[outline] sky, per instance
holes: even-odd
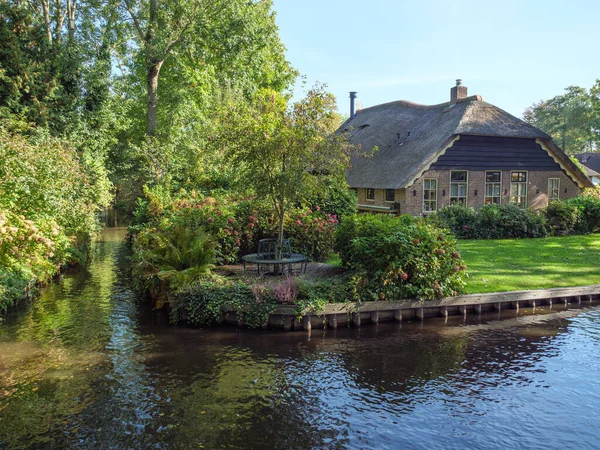
[[[448,101],[456,79],[461,78],[470,95],[479,94],[485,100],[521,118],[525,109],[534,103],[561,94],[567,86],[574,85],[590,88],[600,76],[600,0],[447,0],[394,1],[390,0],[273,0],[281,38],[287,49],[288,60],[304,76],[308,87],[318,82],[327,84],[328,90],[336,96],[341,114],[349,114],[349,91],[358,91],[358,106],[366,107],[397,100],[407,100],[424,104],[435,104]],[[299,97],[304,90],[298,82],[295,97]]]

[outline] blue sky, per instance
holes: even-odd
[[[401,99],[427,104],[449,101],[449,91],[459,77],[468,88],[470,95],[479,94],[485,100],[519,117],[531,103],[558,95],[569,85],[578,85],[589,89],[600,76],[600,1],[564,0],[458,0],[454,1],[432,0],[410,1],[374,0],[273,0],[281,38],[288,50],[288,59],[307,79],[309,86],[318,81],[327,84],[330,91],[336,95],[340,112],[348,114],[348,91],[358,91],[358,101],[365,107]]]

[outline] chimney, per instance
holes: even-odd
[[[462,86],[462,80],[457,78],[456,82],[456,86],[452,87],[451,90],[451,103],[455,103],[460,100],[465,98],[468,96],[467,92],[467,88],[466,86]]]
[[[357,97],[357,92],[351,91],[350,94],[350,117],[352,120],[355,116],[355,100]]]

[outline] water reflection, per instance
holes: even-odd
[[[499,448],[514,447],[595,448],[600,436],[595,423],[600,412],[600,384],[596,376],[600,367],[600,309],[567,309],[560,307],[495,314],[443,320],[332,330],[315,333],[254,332],[231,328],[204,330],[167,327],[160,315],[143,310],[128,286],[125,254],[119,244],[123,231],[107,231],[89,265],[46,290],[38,301],[8,318],[0,327],[0,447],[13,448]]]

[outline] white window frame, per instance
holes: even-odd
[[[384,192],[384,201],[387,203],[394,203],[396,200],[395,190],[393,189],[385,189]],[[388,191],[392,191],[393,193],[393,197],[395,197],[391,200],[388,200],[387,197],[387,193]]]
[[[375,200],[375,189],[373,188],[365,188],[365,200],[369,202],[374,202]],[[372,191],[373,195],[373,198],[369,198],[369,191]]]
[[[560,198],[560,178],[548,178],[548,202],[552,201],[561,199]],[[556,181],[556,187],[554,188],[553,189],[551,185],[553,181]],[[553,194],[555,193],[556,195]]]
[[[513,204],[525,209],[528,205],[527,199],[528,193],[528,179],[529,181],[528,171],[524,170],[511,170],[510,185],[510,204]],[[515,173],[525,173],[525,181],[519,181],[513,182],[512,175]],[[524,191],[519,194],[521,195],[513,195],[513,187],[514,185],[518,190],[521,185]],[[513,198],[520,199],[524,199],[524,203],[522,205],[520,201],[514,201]]]
[[[461,204],[466,207],[468,204],[468,190],[469,170],[450,170],[450,184],[449,201],[450,205],[455,203],[460,205]],[[452,174],[455,172],[464,172],[466,175],[466,181],[454,182],[452,180]],[[457,185],[457,194],[461,184],[462,186],[464,183],[465,195],[460,197],[459,195],[455,196],[452,195],[452,189],[453,185]],[[464,199],[464,203],[460,203],[460,199]],[[455,199],[455,201],[452,200]]]
[[[424,213],[429,213],[437,211],[438,207],[438,179],[434,178],[423,178],[422,202],[423,202],[422,208]],[[427,201],[425,198],[425,191],[431,192],[435,192],[435,200],[428,199]],[[429,182],[431,188],[431,182],[435,182],[435,189],[426,189],[426,183]],[[429,204],[430,208],[426,208]],[[430,207],[433,206],[433,208]]]
[[[484,174],[484,180],[485,184],[484,193],[484,204],[502,204],[502,170],[486,170]],[[500,179],[497,183],[496,181],[492,182],[487,182],[487,173],[494,173],[496,172],[500,174]],[[497,196],[496,195],[488,196],[488,185],[492,186],[497,185],[499,186],[499,192]],[[489,203],[487,201],[488,198],[495,199],[493,198],[498,198],[498,202],[494,203],[493,201]]]

